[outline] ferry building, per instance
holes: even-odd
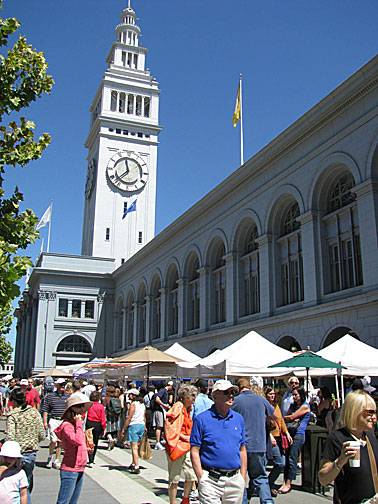
[[[159,131],[159,83],[146,68],[146,49],[140,45],[140,31],[133,8],[123,10],[107,60],[107,68],[90,107],[91,124],[86,142],[87,162],[82,247],[82,255],[41,253],[16,312],[18,318],[15,360],[15,372],[22,375],[54,366],[86,361],[96,356],[114,356],[148,344],[164,349],[176,341],[202,356],[227,345],[253,329],[275,343],[292,350],[310,346],[315,352],[347,333],[378,348],[378,56],[371,60],[312,108],[159,234],[155,236],[156,179]]]

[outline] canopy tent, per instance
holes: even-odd
[[[173,357],[181,359],[183,361],[188,362],[192,362],[197,361],[201,358],[199,356],[193,353],[178,343],[176,342],[163,352]]]
[[[364,343],[348,334],[316,353],[325,358],[339,363],[347,369],[342,371],[342,375],[353,376],[378,376],[378,349]],[[336,369],[317,370],[316,376],[330,376],[336,373]]]
[[[59,368],[51,368],[32,376],[35,378],[45,377],[50,376],[54,378],[62,377],[65,378],[71,378],[72,375],[63,370]]]
[[[241,338],[227,347],[204,358],[191,363],[179,363],[178,367],[181,376],[189,373],[193,376],[241,376],[245,375],[276,376],[281,376],[290,372],[289,368],[277,368],[274,370],[267,367],[271,364],[292,357],[292,353],[276,345],[253,330]]]

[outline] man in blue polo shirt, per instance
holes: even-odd
[[[231,409],[235,392],[239,390],[228,380],[218,380],[213,387],[213,393],[214,405],[208,410],[201,413],[195,417],[190,440],[191,446],[191,456],[193,467],[199,482],[199,500],[201,504],[241,504],[244,492],[247,462],[244,431],[244,421],[241,415]]]
[[[258,494],[260,500],[260,504],[273,504],[266,468],[267,461],[266,456],[266,445],[267,441],[266,420],[268,415],[273,415],[274,409],[264,397],[258,395],[251,390],[250,380],[247,378],[240,378],[237,383],[239,388],[240,393],[236,398],[232,407],[237,412],[244,418],[246,435],[247,464],[249,479],[249,487],[244,498],[243,504],[247,504],[254,493]]]

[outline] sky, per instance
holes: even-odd
[[[240,165],[239,132],[231,123],[239,75],[243,76],[244,156],[247,160],[375,55],[378,47],[376,23],[378,16],[377,0],[193,0],[132,0],[142,32],[141,45],[148,47],[147,66],[160,83],[160,123],[163,129],[159,137],[157,189],[156,227],[157,234],[235,170]],[[106,67],[106,57],[115,38],[114,29],[128,0],[5,0],[1,17],[17,17],[22,25],[20,31],[38,51],[43,51],[55,82],[52,92],[36,102],[23,114],[37,123],[37,133],[50,132],[53,141],[40,160],[30,163],[26,168],[7,169],[5,189],[10,190],[17,184],[24,194],[25,206],[41,216],[52,200],[53,204],[50,252],[80,254],[85,184],[87,164],[84,143],[89,130],[89,107]],[[41,245],[40,241],[27,249],[33,260],[37,258]],[[41,236],[47,237],[47,227],[41,230]]]

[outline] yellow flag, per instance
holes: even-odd
[[[236,127],[240,119],[241,115],[241,111],[240,86],[240,81],[238,87],[234,111],[232,119],[233,126]]]

